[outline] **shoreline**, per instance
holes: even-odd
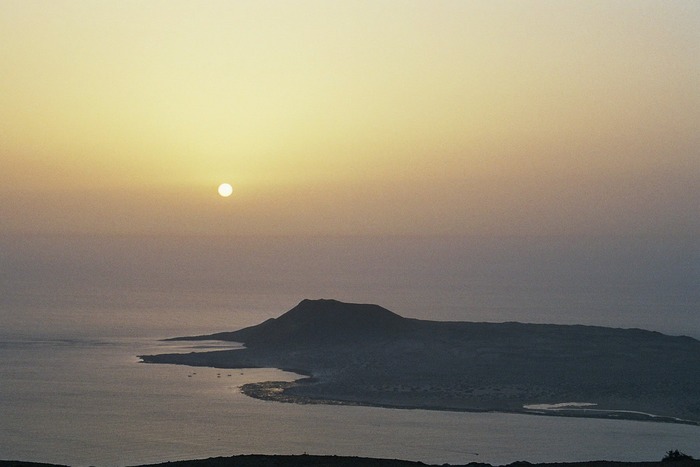
[[[392,404],[362,400],[345,400],[330,396],[328,398],[291,394],[287,391],[316,379],[308,372],[301,370],[279,369],[283,371],[293,372],[305,376],[292,382],[282,381],[267,381],[243,384],[239,389],[246,396],[260,400],[303,405],[336,405],[383,408],[389,409],[443,411],[469,413],[499,413],[525,415],[599,419],[678,424],[693,426],[700,426],[700,421],[691,420],[674,417],[657,415],[638,411],[607,409],[575,408],[571,407],[547,409],[532,409],[525,406],[521,409],[501,409],[495,408],[489,409],[412,404]]]
[[[192,341],[215,340],[244,343],[243,349],[143,356],[147,363],[167,363],[224,368],[275,368],[302,374],[293,384],[262,382],[242,389],[250,396],[262,399],[303,404],[355,405],[463,412],[493,412],[662,422],[700,426],[700,407],[697,402],[697,388],[700,383],[700,341],[634,329],[618,329],[588,326],[515,323],[443,322],[405,318],[377,305],[321,300],[304,300],[283,315],[237,331],[177,338]]]
[[[300,378],[291,381],[263,381],[245,384],[239,387],[240,393],[255,399],[274,402],[304,405],[336,405],[404,410],[417,410],[440,411],[463,413],[496,413],[541,416],[645,422],[677,424],[689,426],[700,426],[700,421],[633,410],[621,409],[597,409],[569,406],[573,403],[533,404],[522,403],[521,407],[476,407],[404,402],[392,403],[363,399],[345,399],[334,394],[320,395],[296,394],[289,392],[297,388],[304,388],[306,384],[319,383],[319,379],[313,372],[306,369],[257,365],[253,364],[235,366],[208,364],[204,363],[170,362],[179,365],[225,369],[266,368],[298,374]],[[140,356],[142,363],[152,364],[157,362],[148,360],[148,356]],[[554,407],[548,409],[535,407],[540,405]],[[334,383],[331,378],[324,381]],[[585,403],[586,406],[598,404]],[[182,356],[187,354],[169,354]]]

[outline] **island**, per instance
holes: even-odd
[[[262,382],[243,386],[244,393],[257,398],[299,403],[349,404],[403,408],[461,411],[493,411],[551,415],[632,419],[700,425],[700,341],[687,336],[670,336],[655,331],[576,325],[434,321],[405,318],[378,305],[349,303],[324,299],[303,301],[286,313],[257,325],[234,331],[201,336],[178,337],[170,340],[218,340],[244,343],[243,349],[139,356],[143,362],[226,368],[279,368],[307,376],[294,382]]]

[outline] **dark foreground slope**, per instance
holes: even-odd
[[[243,387],[245,392],[256,397],[298,402],[349,403],[398,407],[415,407],[450,410],[552,412],[532,405],[577,402],[596,404],[584,407],[564,407],[555,412],[561,415],[636,418],[696,423],[700,418],[700,342],[688,337],[675,337],[637,329],[614,329],[602,327],[501,323],[439,322],[404,318],[376,305],[347,304],[332,300],[306,300],[278,318],[239,331],[178,339],[194,340],[211,339],[245,342],[245,350],[142,356],[143,362],[170,363],[227,368],[272,367],[295,370],[313,377],[294,383],[265,383]]]
[[[139,467],[412,467],[429,466],[421,462],[405,461],[401,460],[335,456],[293,455],[240,455],[238,456],[210,458],[206,459],[190,460],[152,464]],[[676,462],[617,462],[601,461],[548,464],[532,464],[525,462],[510,463],[510,467],[700,467],[700,460],[685,460]],[[0,461],[0,467],[60,467],[50,464],[42,464],[29,462],[9,461]],[[490,467],[490,464],[477,463],[465,464],[474,467]],[[443,465],[449,467],[448,463]]]
[[[171,462],[163,464],[157,464],[149,467],[254,467],[419,467],[428,465],[421,462],[387,459],[366,458],[360,457],[326,456],[297,455],[293,456],[271,456],[249,455],[206,459],[191,461]],[[693,460],[676,462],[645,462],[633,463],[600,461],[573,463],[551,464],[532,464],[525,462],[512,463],[509,467],[700,467],[700,461]],[[474,467],[492,467],[488,464],[473,463],[464,465]]]

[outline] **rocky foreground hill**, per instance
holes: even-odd
[[[430,467],[429,465],[419,462],[389,459],[383,459],[356,457],[333,456],[297,455],[241,455],[237,456],[168,462],[139,467]],[[566,463],[532,464],[526,462],[515,462],[507,467],[700,467],[700,461],[691,459],[670,462],[619,462],[601,461]],[[53,464],[11,461],[0,461],[0,467],[60,467]],[[492,467],[488,464],[478,463],[471,463],[464,466],[475,467]],[[447,463],[442,467],[450,467]]]
[[[180,340],[218,340],[243,342],[247,348],[239,350],[141,356],[146,363],[172,363],[223,368],[270,367],[290,370],[310,376],[293,383],[268,382],[245,386],[242,390],[251,396],[300,403],[335,403],[468,411],[506,411],[579,416],[644,419],[700,425],[700,341],[688,337],[670,336],[651,331],[587,326],[508,323],[440,322],[404,318],[377,305],[352,304],[329,300],[305,300],[281,316],[241,330],[204,336],[176,338]]]

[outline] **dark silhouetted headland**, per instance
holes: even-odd
[[[591,326],[506,323],[441,322],[404,318],[377,305],[352,304],[331,300],[305,300],[282,316],[238,331],[183,338],[177,340],[226,340],[246,343],[244,349],[197,353],[142,356],[142,361],[150,363],[168,363],[225,368],[270,367],[292,370],[310,377],[293,383],[265,382],[243,386],[243,392],[254,397],[301,403],[334,403],[465,411],[502,411],[560,415],[635,419],[696,424],[700,421],[700,341],[637,329],[617,329]]]

